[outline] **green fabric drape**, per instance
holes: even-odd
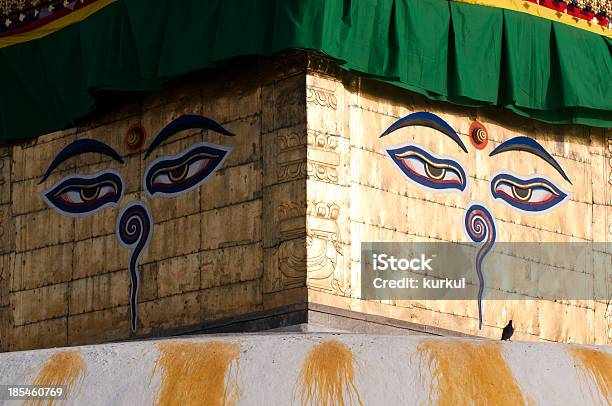
[[[169,79],[193,71],[215,66],[215,62],[242,55],[269,55],[287,49],[310,49],[323,52],[339,60],[343,68],[417,92],[433,99],[471,106],[497,105],[534,119],[552,123],[573,123],[612,128],[612,40],[580,29],[513,11],[440,0],[283,0],[118,0],[85,20],[41,39],[0,49],[0,143],[13,139],[25,139],[70,126],[94,109],[96,92],[101,90],[130,91],[158,90]]]

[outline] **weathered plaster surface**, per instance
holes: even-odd
[[[255,405],[322,404],[362,405],[377,404],[433,404],[446,405],[469,404],[563,405],[606,404],[611,402],[610,392],[612,353],[609,347],[582,346],[544,343],[504,342],[480,339],[428,338],[357,334],[295,334],[272,333],[268,334],[214,336],[142,341],[0,354],[0,385],[16,384],[68,385],[66,405],[101,405],[232,404]]]

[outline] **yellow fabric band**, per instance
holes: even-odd
[[[519,0],[455,0],[453,1],[477,5],[501,8],[529,14],[557,22],[583,29],[601,35],[608,37],[612,37],[612,30],[589,21],[572,16],[568,14],[559,12],[527,1]]]
[[[0,38],[0,48],[2,48],[21,43],[37,39],[44,37],[64,28],[83,20],[110,4],[117,0],[98,0],[98,1],[70,13],[63,17],[59,18],[33,30],[12,35]]]

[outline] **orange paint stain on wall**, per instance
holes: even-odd
[[[576,367],[582,379],[594,382],[599,390],[599,394],[591,393],[595,403],[608,404],[612,404],[612,355],[606,352],[584,347],[576,347],[569,350],[576,364]]]
[[[335,340],[329,340],[317,344],[310,350],[305,359],[298,379],[301,395],[301,404],[306,405],[363,405],[354,381],[355,375],[354,364],[355,360],[351,349],[342,342]]]
[[[70,351],[59,352],[50,356],[44,364],[34,380],[32,384],[46,387],[61,386],[65,386],[66,398],[70,397],[76,391],[86,369],[86,365],[79,350],[72,350]],[[53,399],[44,400],[40,399],[30,399],[23,402],[23,405],[33,406],[44,405],[52,406],[55,402]],[[63,401],[56,401],[62,404]]]
[[[161,384],[156,405],[160,406],[171,405],[233,405],[237,403],[240,393],[237,381],[238,366],[239,344],[219,341],[207,342],[191,342],[169,341],[158,344],[159,355],[153,373],[159,370],[161,374]]]
[[[505,361],[502,354],[502,346],[498,343],[491,342],[475,343],[464,341],[423,340],[416,349],[420,362],[421,376],[431,376],[429,387],[429,404],[446,405],[485,405],[489,404],[522,405],[528,404],[529,400],[524,398],[521,390],[512,372]],[[429,375],[422,369],[427,368]]]

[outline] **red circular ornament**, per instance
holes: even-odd
[[[143,126],[139,123],[135,123],[130,126],[126,133],[125,138],[125,144],[127,148],[130,152],[135,152],[140,150],[144,144],[147,136],[146,131]]]
[[[478,121],[474,121],[471,125],[469,131],[469,136],[471,144],[477,149],[482,150],[487,146],[488,142],[488,133],[484,125]]]

